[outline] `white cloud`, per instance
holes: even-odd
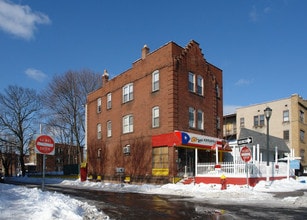
[[[271,12],[271,7],[268,6],[263,9],[264,10],[261,10],[257,11],[259,10],[255,7],[257,6],[253,6],[250,12],[249,13],[249,17],[252,22],[256,22],[263,18],[265,18],[263,17]]]
[[[270,13],[271,9],[270,7],[266,7],[265,9],[264,7],[264,13],[266,14]]]
[[[31,78],[39,82],[42,82],[46,77],[47,79],[47,75],[41,71],[33,68],[28,68],[25,72],[26,75]]]
[[[224,105],[223,108],[223,115],[228,115],[236,113],[236,109],[242,106],[232,105]]]
[[[28,40],[33,38],[37,23],[38,24],[47,24],[52,23],[48,16],[42,13],[38,12],[33,12],[29,6],[25,5],[21,5],[15,4],[7,0],[0,0],[0,29],[15,36]]]
[[[239,79],[235,84],[236,86],[240,86],[249,85],[251,84],[253,80],[241,79]]]
[[[253,6],[252,9],[249,14],[249,17],[252,22],[256,22],[257,21],[259,16],[257,10],[255,6]]]

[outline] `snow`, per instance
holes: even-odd
[[[86,189],[88,188],[97,190],[123,192],[132,192],[148,194],[163,194],[190,197],[189,200],[196,200],[207,201],[214,204],[268,204],[283,207],[307,207],[307,177],[300,177],[296,179],[286,179],[273,181],[268,188],[263,180],[254,187],[234,185],[227,185],[227,190],[221,190],[220,184],[190,184],[186,185],[181,183],[160,185],[148,184],[125,184],[87,181],[82,182],[79,180],[51,179],[45,178],[45,184],[56,184]],[[98,211],[95,207],[88,204],[59,193],[54,193],[46,191],[42,191],[40,186],[36,188],[29,188],[21,186],[6,184],[0,184],[1,195],[0,206],[1,219],[70,219],[110,219],[103,211]],[[303,196],[290,196],[282,198],[274,197],[274,192],[289,192],[298,190],[306,190]],[[42,183],[41,178],[15,177],[11,177],[7,179],[21,182],[36,183]]]

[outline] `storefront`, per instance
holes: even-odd
[[[210,162],[216,162],[223,161],[223,154],[226,152],[231,152],[231,149],[223,139],[181,131],[173,131],[175,132],[153,136],[152,139],[153,154],[152,161],[152,176],[166,176],[173,177],[194,176],[197,163]]]

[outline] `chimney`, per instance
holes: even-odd
[[[103,86],[108,82],[109,76],[109,75],[106,69],[105,69],[103,74],[102,77],[102,86]]]
[[[147,46],[146,43],[142,49],[142,59],[145,59],[150,50]]]

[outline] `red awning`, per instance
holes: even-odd
[[[181,138],[177,136],[175,132],[171,132],[173,133],[169,133],[153,136],[152,137],[152,147],[168,146],[171,147],[175,145],[177,145],[177,146],[181,144]]]
[[[178,131],[174,131],[174,132],[157,135],[153,136],[152,139],[152,147],[156,147],[167,146],[171,147],[176,146],[189,147],[203,149],[211,150],[213,151],[217,145],[219,151],[231,151],[231,149],[227,143],[227,142],[222,139],[218,139],[218,138],[201,135],[186,132]]]

